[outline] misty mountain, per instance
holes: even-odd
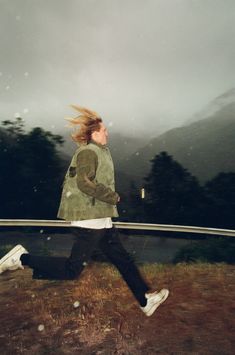
[[[143,138],[145,137],[134,137],[130,135],[125,135],[125,136],[119,133],[110,133],[109,137],[109,141],[108,145],[110,149],[114,162],[119,165],[120,163],[124,161],[140,147],[144,145],[146,143],[146,139]]]
[[[120,170],[135,176],[136,181],[141,181],[141,179],[147,175],[150,169],[150,160],[157,154],[162,151],[167,151],[170,155],[187,169],[202,182],[204,182],[212,178],[220,172],[226,172],[235,171],[235,157],[234,159],[235,143],[235,89],[230,91],[230,95],[227,94],[212,102],[211,110],[212,114],[210,116],[195,122],[170,130],[156,138],[152,139],[146,146],[138,150],[120,165]],[[234,101],[230,98],[234,93]],[[209,105],[206,110],[209,114]]]
[[[217,97],[204,108],[192,116],[186,123],[187,124],[194,122],[210,117],[227,105],[235,102],[235,88],[233,88],[220,95]]]
[[[170,154],[202,182],[204,182],[212,178],[219,172],[224,172],[235,171],[235,160],[232,155],[235,150],[235,141],[234,137],[235,127],[235,88],[228,91],[214,100],[204,109],[194,116],[183,126],[172,129],[150,140],[146,146],[146,137],[136,137],[130,132],[124,136],[119,133],[111,132],[109,138],[109,147],[111,151],[115,165],[117,187],[119,191],[124,192],[129,191],[130,183],[133,180],[140,183],[150,170],[150,160],[157,154],[162,151],[166,151]],[[76,148],[76,146],[67,133],[63,150],[63,156],[69,162]]]

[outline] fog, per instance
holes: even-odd
[[[28,126],[39,125],[53,131],[66,130],[64,117],[74,113],[69,107],[70,103],[86,106],[99,112],[111,131],[140,135],[144,132],[154,136],[168,129],[182,124],[217,96],[235,86],[235,2],[231,0],[153,0],[58,0],[0,0],[0,89],[1,95],[0,116],[1,120],[22,116]]]

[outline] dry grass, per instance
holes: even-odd
[[[0,304],[1,313],[0,332],[0,354],[7,354],[110,354],[195,354],[234,354],[235,342],[234,338],[235,324],[235,266],[223,265],[198,264],[190,265],[186,264],[172,265],[146,265],[141,268],[142,273],[149,282],[153,288],[166,287],[170,289],[170,297],[155,313],[152,317],[148,318],[138,309],[138,305],[117,271],[112,267],[105,264],[98,264],[94,263],[87,267],[78,281],[57,282],[32,280],[30,270],[11,272],[1,275]],[[44,330],[38,331],[38,325],[44,325]],[[78,308],[73,307],[76,301],[80,303]]]

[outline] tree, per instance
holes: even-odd
[[[147,194],[145,203],[146,207],[147,217],[150,222],[157,223],[192,225],[199,225],[204,224],[203,217],[201,210],[203,202],[203,191],[195,177],[193,176],[177,162],[166,152],[162,152],[151,159],[152,167],[150,173],[145,179],[145,187]]]
[[[231,173],[220,173],[214,178],[205,184],[205,193],[207,198],[208,204],[208,215],[210,220],[210,224],[215,227],[222,228],[228,228],[235,229],[235,173],[229,172]]]
[[[130,183],[129,194],[128,205],[127,210],[128,208],[128,216],[130,221],[137,222],[145,222],[144,205],[142,197],[141,199],[140,191],[133,180]]]
[[[25,133],[23,120],[19,118],[14,121],[3,121],[3,126],[0,130],[0,156],[1,166],[0,183],[1,199],[0,214],[1,218],[55,218],[60,196],[60,190],[65,168],[63,162],[59,156],[57,150],[57,146],[62,144],[63,140],[61,136],[55,135],[38,127],[34,128],[29,133]]]

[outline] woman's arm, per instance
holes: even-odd
[[[116,205],[120,198],[118,194],[114,191],[108,187],[100,183],[95,182],[96,171],[98,164],[98,158],[95,152],[90,149],[85,149],[78,154],[77,159],[77,166],[76,170],[77,178],[77,186],[82,192],[99,200],[113,205]]]

